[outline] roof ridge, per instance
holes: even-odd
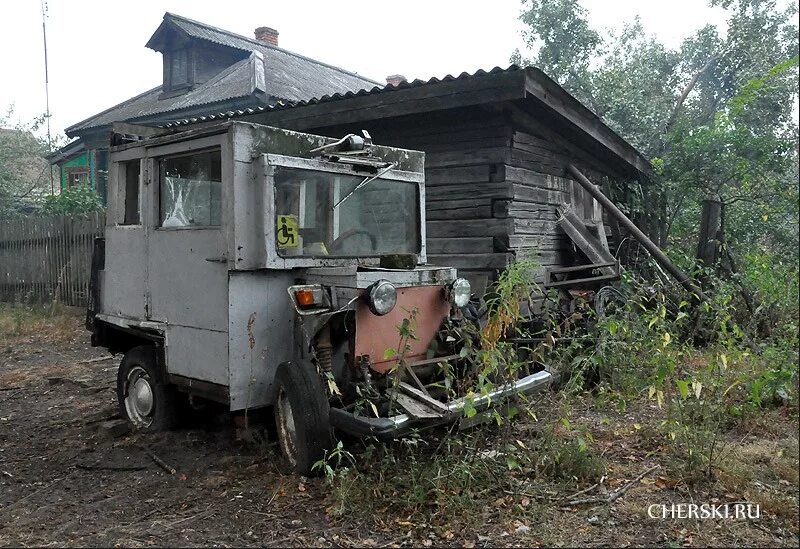
[[[257,46],[264,48],[277,50],[285,53],[338,71],[367,81],[376,84],[381,85],[381,83],[356,73],[328,63],[314,59],[281,47],[272,45],[228,30],[201,22],[170,12],[165,12],[164,19],[168,16],[176,19],[180,19],[195,25],[199,25],[208,29],[240,39]]]

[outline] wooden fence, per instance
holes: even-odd
[[[63,216],[44,218],[23,218],[0,221],[0,301],[23,302],[47,302],[55,300],[67,305],[83,306],[87,303],[93,245],[93,238],[104,235],[105,213],[97,213],[82,217]]]

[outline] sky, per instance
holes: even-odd
[[[269,26],[279,30],[280,47],[347,69],[384,83],[386,75],[400,73],[412,80],[507,66],[514,48],[522,48],[519,0],[423,0],[343,2],[324,0],[286,2],[237,0],[158,0],[111,1],[107,0],[50,0],[45,3],[52,135],[77,122],[162,83],[161,54],[143,47],[168,11],[250,37],[257,26]],[[41,0],[0,0],[0,110],[14,105],[13,122],[26,122],[45,112],[45,82]],[[639,15],[646,30],[670,47],[678,47],[683,39],[708,22],[724,25],[724,10],[707,6],[706,0],[581,0],[589,12],[591,26],[601,29],[615,29]]]

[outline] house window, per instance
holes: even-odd
[[[221,153],[217,150],[174,157],[164,158],[159,161],[159,174],[160,178],[159,189],[159,219],[161,227],[213,227],[221,225]]]
[[[164,54],[164,87],[165,91],[178,89],[190,86],[192,83],[191,56],[188,48],[180,48]]]
[[[90,181],[88,168],[80,168],[74,169],[68,169],[67,176],[67,186],[72,187],[78,185],[88,185]]]

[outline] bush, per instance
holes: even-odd
[[[45,203],[41,210],[42,215],[83,215],[91,213],[103,211],[105,208],[99,196],[87,185],[78,185],[65,189],[59,195],[52,195],[45,197]]]

